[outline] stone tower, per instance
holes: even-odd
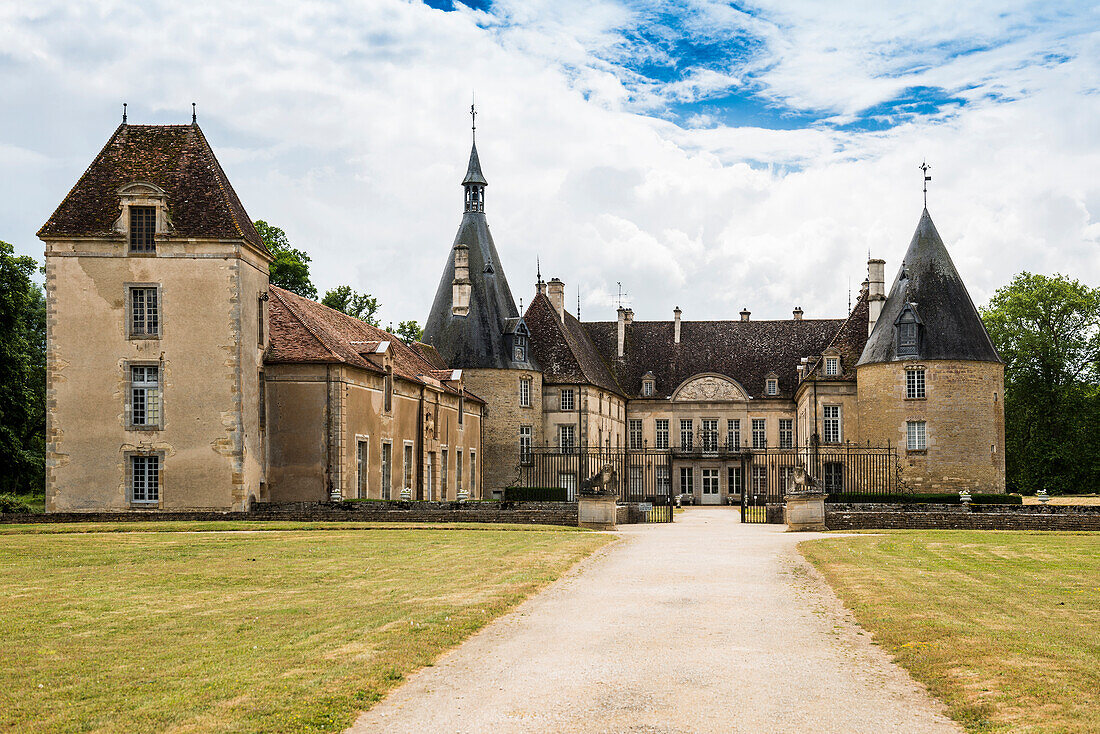
[[[198,125],[130,125],[121,124],[38,234],[45,243],[47,318],[47,461],[46,502],[48,511],[171,509],[247,510],[253,500],[266,500],[262,376],[266,329],[269,254]]]
[[[1003,385],[1004,366],[928,212],[925,208],[894,283],[879,312],[857,366],[859,422],[861,435],[890,441],[898,445],[904,483],[917,492],[954,492],[964,489],[981,492],[1004,492],[1005,484]],[[869,277],[873,291],[882,274],[872,272]]]
[[[485,203],[486,180],[482,172],[475,140],[472,146],[467,172],[462,182],[464,193],[464,212],[444,269],[424,330],[423,341],[433,346],[450,368],[461,369],[467,389],[488,403],[482,431],[484,497],[488,498],[516,480],[522,445],[536,445],[542,442],[541,420],[542,378],[531,355],[529,332],[517,309],[486,220]]]

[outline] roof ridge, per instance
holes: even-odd
[[[44,239],[43,232],[60,212],[63,207],[95,165],[102,159],[108,149],[123,129],[128,127],[127,123],[121,122],[83,172],[76,180],[68,192],[60,201],[46,221],[39,229],[35,235],[41,239]]]
[[[288,294],[292,292],[270,284],[269,289],[287,309],[287,310],[302,327],[315,338],[322,347],[339,362],[346,363],[346,360],[334,351],[329,345],[326,340],[319,335],[316,330],[305,321],[296,311],[296,307],[291,305],[291,302],[284,298],[284,294]],[[305,298],[294,294],[299,298]]]
[[[616,390],[623,396],[627,396],[626,392],[623,388],[613,367],[607,363],[604,356],[592,341],[590,336],[581,321],[567,311],[563,311],[566,318],[570,318],[577,323],[588,342],[590,347],[606,370],[611,379]],[[588,379],[591,384],[599,384],[588,372],[580,360],[577,360],[582,372]],[[570,347],[572,351],[572,345]]]

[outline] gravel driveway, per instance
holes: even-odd
[[[830,732],[858,734],[961,732],[927,693],[875,646],[855,624],[814,570],[796,553],[795,543],[818,535],[784,533],[784,526],[740,525],[736,508],[689,508],[671,525],[627,526],[620,529],[621,540],[598,552],[565,577],[412,677],[354,724],[351,732],[489,732]]]

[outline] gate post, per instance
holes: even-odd
[[[617,518],[617,497],[613,494],[579,494],[578,499],[578,527],[600,530],[615,530]]]
[[[795,467],[794,477],[785,493],[786,504],[785,509],[785,518],[789,531],[826,531],[824,506],[826,494],[819,482],[810,477],[802,467]]]

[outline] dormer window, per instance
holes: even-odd
[[[129,240],[131,252],[155,252],[155,243],[154,238],[156,231],[156,206],[129,206]]]
[[[838,376],[840,373],[840,358],[837,356],[825,356],[825,376]]]
[[[897,334],[897,345],[896,352],[898,356],[919,356],[920,321],[911,305],[907,305],[900,315],[895,323]]]
[[[768,378],[766,381],[766,389],[765,391],[768,396],[774,396],[778,395],[778,382],[777,378]]]
[[[516,362],[527,362],[527,347],[528,349],[527,337],[519,333],[514,336],[514,346],[513,350],[514,354],[513,359]]]
[[[644,397],[651,397],[654,393],[654,382],[651,380],[645,380],[643,383],[643,388],[642,392]]]

